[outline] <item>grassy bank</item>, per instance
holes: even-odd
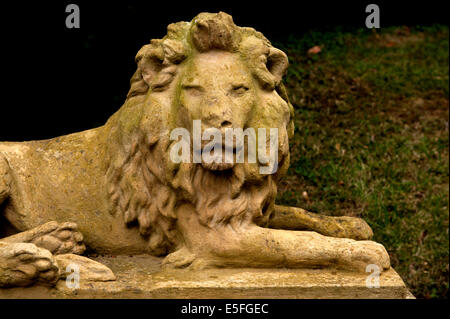
[[[377,31],[365,29],[352,31],[310,32],[300,37],[292,37],[283,43],[273,43],[288,54],[291,64],[285,81],[295,110],[295,135],[291,142],[291,167],[279,190],[278,203],[297,206],[328,215],[346,215],[363,217],[372,227],[375,234],[374,240],[384,244],[390,254],[392,264],[417,298],[446,297],[449,284],[449,143],[448,139],[449,101],[449,27],[436,25],[427,27],[396,27],[384,28]],[[316,45],[315,53],[307,51]]]

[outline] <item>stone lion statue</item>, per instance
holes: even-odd
[[[299,208],[275,205],[277,184],[289,166],[289,138],[294,132],[293,109],[281,80],[289,64],[286,54],[276,48],[260,33],[251,28],[236,26],[228,14],[221,12],[217,14],[201,13],[190,22],[170,23],[166,36],[142,47],[136,55],[137,69],[131,80],[131,86],[124,105],[101,127],[48,140],[0,143],[0,224],[0,286],[18,286],[36,283],[54,283],[61,272],[54,258],[59,254],[83,254],[87,245],[91,251],[102,254],[150,254],[164,257],[163,266],[197,269],[208,267],[277,267],[300,268],[334,267],[364,272],[368,264],[375,264],[382,270],[390,267],[389,257],[383,246],[370,240],[373,231],[362,219],[348,217],[330,217],[313,214]],[[265,163],[206,163],[174,162],[168,154],[175,141],[170,139],[170,131],[179,126],[192,132],[193,120],[202,120],[202,128],[278,128],[277,171],[272,174],[260,174],[258,168]]]

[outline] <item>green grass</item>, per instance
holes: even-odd
[[[449,105],[449,34],[447,26],[435,25],[426,27],[391,27],[376,31],[365,29],[350,31],[337,30],[330,32],[312,31],[300,37],[290,37],[285,43],[273,43],[289,55],[290,65],[285,81],[295,112],[295,134],[291,142],[291,165],[287,176],[279,187],[278,203],[302,207],[309,210],[329,215],[345,215],[362,217],[371,225],[375,234],[374,239],[384,245],[390,254],[393,267],[397,270],[417,298],[446,298],[449,284],[449,147],[448,135]],[[322,46],[322,51],[317,54],[307,54],[308,49],[316,45]]]

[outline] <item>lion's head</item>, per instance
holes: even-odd
[[[108,193],[112,213],[121,214],[127,224],[138,223],[141,234],[149,238],[149,250],[155,254],[166,254],[178,245],[180,239],[176,229],[176,205],[182,202],[190,202],[196,209],[199,221],[210,228],[225,225],[236,227],[244,223],[263,223],[272,211],[276,194],[276,184],[289,165],[289,153],[288,138],[293,132],[292,109],[281,81],[288,65],[287,57],[283,52],[273,47],[263,35],[251,28],[237,27],[230,16],[222,12],[217,14],[201,13],[190,22],[181,22],[169,25],[167,34],[163,39],[155,40],[141,48],[136,56],[137,70],[131,80],[131,87],[124,105],[107,123],[109,164],[107,173]],[[170,140],[170,132],[175,128],[183,127],[192,133],[193,120],[201,120],[201,130],[212,127],[222,130],[229,128],[278,128],[278,169],[275,174],[263,175],[257,170],[263,163],[198,163],[174,163],[168,154],[175,141]]]

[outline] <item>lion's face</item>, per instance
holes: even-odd
[[[193,129],[192,124],[194,120],[201,120],[201,129],[202,133],[209,128],[218,128],[222,134],[223,158],[227,151],[233,151],[233,146],[225,148],[225,128],[239,128],[244,129],[248,123],[251,111],[257,102],[257,97],[255,83],[245,64],[237,54],[221,51],[213,51],[199,54],[184,63],[178,81],[179,94],[178,103],[178,123],[183,127],[188,128],[192,135]],[[232,168],[234,163],[226,163],[223,159],[222,163],[201,163],[204,168],[212,170],[222,170]],[[210,141],[202,139],[202,149]]]

